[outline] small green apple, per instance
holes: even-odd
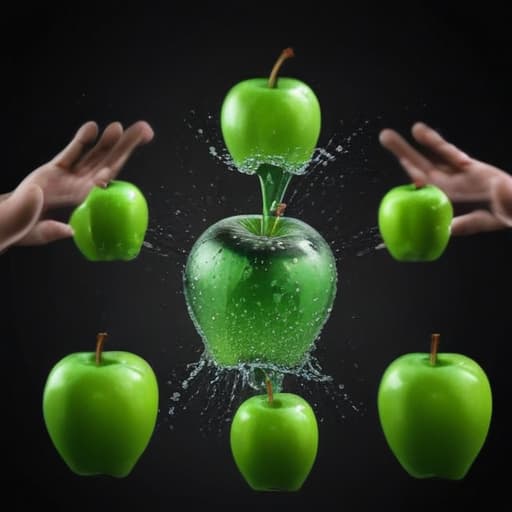
[[[321,113],[318,99],[310,87],[302,81],[292,78],[277,78],[277,74],[284,60],[293,56],[293,49],[287,48],[282,53],[275,65],[269,78],[254,78],[242,81],[231,88],[224,100],[221,110],[221,130],[227,147],[235,164],[241,171],[253,174],[263,165],[269,165],[281,168],[288,172],[297,174],[303,172],[313,153],[319,137],[321,122]]]
[[[101,474],[124,478],[129,474],[146,448],[155,427],[158,408],[158,385],[153,370],[145,360],[133,353],[112,351],[101,352],[106,334],[99,333],[96,352],[73,353],[65,357],[54,366],[47,379],[43,395],[43,416],[50,438],[61,457],[72,471],[80,475],[92,475]]]
[[[380,203],[378,214],[378,222],[381,235],[390,254],[398,261],[432,261],[438,259],[444,251],[449,241],[453,210],[450,200],[442,190],[433,185],[423,185],[407,184],[393,188],[385,194]]]
[[[83,203],[74,210],[69,222],[74,231],[74,240],[78,248],[86,258],[92,261],[132,260],[137,257],[141,249],[148,224],[148,208],[146,200],[140,189],[133,184],[119,180],[113,181],[104,188],[98,187],[93,187]]]
[[[392,362],[383,374],[378,391],[378,409],[381,425],[389,447],[405,470],[412,476],[418,478],[436,477],[457,480],[464,478],[480,451],[488,434],[492,411],[492,397],[490,384],[484,371],[475,361],[464,355],[452,353],[437,353],[438,335],[433,335],[432,353],[412,353],[404,355]]]
[[[231,450],[238,469],[251,488],[258,491],[296,491],[300,489],[310,472],[316,458],[318,443],[318,427],[314,412],[309,404],[300,396],[289,393],[280,393],[272,394],[268,380],[267,385],[270,389],[268,395],[253,396],[241,404],[235,414],[231,425],[230,436]]]

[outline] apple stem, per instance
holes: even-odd
[[[95,357],[95,361],[98,366],[101,362],[101,359],[102,353],[106,339],[107,339],[108,335],[106,332],[101,332],[97,334],[96,348]]]
[[[440,339],[440,334],[437,333],[433,333],[431,337],[430,359],[431,366],[432,365],[436,365],[437,361],[437,356]]]
[[[277,76],[284,61],[289,58],[294,57],[294,52],[292,48],[285,48],[281,53],[279,57],[275,63],[270,74],[268,82],[268,88],[275,88],[277,83]]]
[[[268,376],[265,378],[265,382],[268,398],[269,405],[273,403],[273,389],[271,380]]]
[[[275,235],[274,234],[280,218],[284,215],[285,210],[287,206],[286,203],[278,203],[278,204],[275,211],[275,216],[276,218],[273,224],[272,231],[271,229],[270,236],[271,236]]]
[[[414,185],[416,189],[418,189],[422,188],[426,186],[426,184],[423,180],[419,179],[415,179],[413,182],[413,186]]]

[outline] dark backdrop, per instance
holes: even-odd
[[[364,510],[386,505],[409,510],[430,503],[473,503],[477,498],[504,494],[497,483],[499,458],[510,449],[507,370],[511,240],[508,231],[452,240],[442,259],[430,264],[398,264],[384,251],[377,251],[376,210],[384,191],[407,180],[395,160],[378,145],[378,131],[388,125],[406,133],[416,119],[426,120],[471,154],[506,169],[512,168],[509,150],[510,88],[507,17],[489,5],[459,10],[424,3],[403,11],[364,4],[337,6],[336,12],[316,1],[307,7],[243,2],[207,7],[116,4],[96,9],[83,3],[32,8],[16,7],[13,15],[3,18],[2,67],[4,122],[1,191],[10,190],[30,171],[53,156],[83,122],[94,118],[102,127],[115,119],[127,124],[143,118],[155,128],[155,141],[136,152],[123,171],[123,178],[137,183],[147,196],[152,216],[146,246],[138,259],[129,263],[91,264],[82,258],[69,240],[38,248],[14,248],[1,257],[3,381],[2,424],[10,429],[2,462],[17,502],[51,503],[58,510],[92,505],[96,510],[146,508],[154,511],[175,508],[181,496],[191,497],[188,504],[241,503],[260,505],[334,502],[342,509]],[[267,75],[276,56],[286,45],[295,47],[296,58],[286,63],[283,74],[299,77],[313,86],[323,108],[321,142],[335,158],[291,184],[288,215],[301,217],[324,235],[336,252],[340,282],[333,313],[318,343],[316,358],[334,383],[324,385],[300,379],[288,380],[288,390],[301,393],[313,404],[321,423],[318,460],[302,490],[295,494],[258,494],[250,491],[235,468],[229,451],[227,418],[249,389],[238,390],[230,404],[230,392],[219,392],[207,409],[210,375],[200,376],[186,393],[180,385],[189,372],[185,365],[198,360],[203,346],[189,319],[182,291],[181,270],[193,242],[209,224],[234,213],[260,211],[257,179],[228,170],[215,155],[223,153],[218,124],[220,105],[229,87],[244,78]],[[92,349],[97,330],[108,329],[111,348],[133,351],[150,361],[160,381],[161,404],[157,428],[147,450],[127,479],[76,477],[63,464],[47,437],[41,412],[41,396],[46,376],[58,359],[71,352]],[[494,414],[488,441],[467,477],[459,482],[413,480],[402,470],[385,444],[377,419],[375,401],[379,379],[386,366],[401,353],[426,350],[432,331],[441,331],[443,350],[465,353],[479,362],[488,373],[494,392]]]

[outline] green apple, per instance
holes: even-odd
[[[253,78],[242,81],[232,87],[223,101],[221,112],[221,130],[227,147],[236,166],[243,172],[254,173],[264,164],[280,167],[291,173],[299,173],[303,172],[313,153],[319,137],[321,122],[321,113],[318,99],[310,87],[302,81],[292,78],[277,78],[277,73],[283,61],[287,58],[293,56],[293,51],[289,48],[284,50],[273,69],[270,78]]]
[[[235,414],[231,425],[230,436],[231,451],[238,469],[251,488],[258,491],[296,491],[300,489],[310,472],[316,458],[318,443],[318,427],[314,412],[309,404],[298,395],[289,393],[277,393],[272,396],[264,395],[253,396],[241,404]]]
[[[393,188],[385,194],[381,201],[378,212],[378,221],[380,232],[386,247],[392,256],[399,261],[432,261],[438,259],[444,251],[449,241],[451,223],[453,216],[453,210],[450,200],[442,190],[433,185],[423,185],[407,184]]]
[[[272,237],[260,235],[261,215],[242,215],[223,219],[206,230],[195,243],[188,257],[184,274],[184,290],[189,312],[211,358],[220,366],[233,367],[243,363],[266,365],[277,365],[290,368],[301,364],[311,349],[330,313],[336,292],[337,282],[336,262],[328,244],[316,230],[300,220],[283,217],[274,221]]]
[[[378,412],[382,428],[389,447],[405,470],[412,476],[418,478],[436,477],[457,480],[464,478],[478,455],[487,437],[492,413],[492,397],[490,384],[484,370],[473,360],[465,355],[453,353],[437,353],[438,335],[433,335],[432,353],[412,353],[401,356],[390,364],[383,374],[378,391]]]
[[[137,257],[141,249],[148,224],[148,208],[146,200],[140,189],[133,184],[123,181],[113,181],[104,188],[93,187],[83,203],[74,210],[69,222],[74,231],[74,240],[78,248],[86,258],[92,261],[131,260]]]
[[[146,361],[133,353],[117,351],[101,352],[105,335],[100,333],[96,352],[73,353],[65,357],[54,366],[46,381],[43,397],[43,415],[49,435],[58,453],[73,472],[82,475],[94,475],[101,474],[124,478],[129,474],[146,448],[152,435],[156,422],[158,407],[158,386],[154,372]]]

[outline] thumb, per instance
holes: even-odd
[[[42,189],[35,184],[19,185],[9,198],[0,203],[0,253],[17,242],[28,234],[39,218],[43,207],[44,198]]]

